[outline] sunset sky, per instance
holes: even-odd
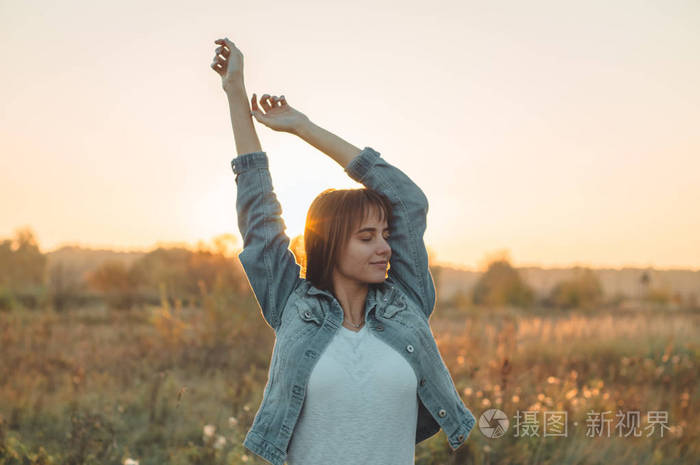
[[[66,244],[121,250],[151,249],[158,243],[194,243],[227,233],[237,234],[234,176],[229,163],[236,153],[226,97],[218,74],[210,68],[218,38],[229,37],[243,52],[247,93],[285,95],[289,104],[306,114],[311,120],[360,148],[370,146],[407,174],[425,191],[430,203],[426,241],[437,261],[475,269],[492,252],[507,249],[514,265],[685,268],[700,268],[700,1],[608,1],[351,1],[214,1],[0,1],[0,238],[10,238],[18,227],[31,226],[44,253]],[[315,196],[327,187],[358,187],[333,160],[295,136],[273,131],[255,121],[261,144],[270,159],[272,177],[290,237],[302,233],[307,209]]]

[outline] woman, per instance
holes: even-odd
[[[463,443],[474,426],[474,415],[465,407],[438,350],[428,321],[435,303],[435,290],[423,241],[428,203],[424,194],[403,172],[391,165],[370,147],[358,148],[318,126],[288,104],[283,96],[262,95],[259,106],[253,93],[250,112],[243,77],[243,55],[229,39],[219,39],[212,67],[222,78],[222,86],[228,98],[238,156],[231,161],[237,187],[238,225],[243,238],[243,251],[238,255],[266,321],[275,332],[276,338],[262,402],[243,444],[250,450],[274,465],[379,464],[413,465],[415,445],[443,429],[453,451]],[[363,184],[365,189],[325,190],[314,200],[308,212],[304,234],[306,269],[305,278],[289,247],[280,205],[273,191],[266,152],[262,151],[251,117],[271,129],[297,135],[339,163],[351,178]]]

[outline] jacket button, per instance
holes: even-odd
[[[377,325],[376,328],[377,331],[383,331],[384,329],[385,328],[381,325]]]
[[[406,350],[410,353],[412,353],[414,350],[413,346],[409,344],[408,346],[407,344]]]
[[[439,416],[441,417],[445,417],[446,415],[446,411],[444,409],[440,409],[438,413]]]
[[[310,318],[311,314],[310,311],[306,311],[304,314],[304,315],[306,318]]]
[[[458,441],[460,441],[460,442],[464,440],[464,436],[462,433],[460,436],[459,434]]]
[[[420,386],[424,386],[426,381],[425,382],[425,378],[422,378],[420,381]]]

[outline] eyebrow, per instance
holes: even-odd
[[[367,228],[363,228],[358,231],[357,232],[357,233],[361,233],[366,231],[370,231],[373,232],[377,230],[377,228],[371,227],[365,227]],[[390,230],[390,228],[388,227],[383,229],[385,230],[384,231]]]

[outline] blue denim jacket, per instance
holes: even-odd
[[[266,322],[275,332],[275,342],[262,402],[243,443],[246,448],[274,465],[284,465],[289,443],[304,402],[308,380],[316,362],[341,326],[344,315],[340,304],[330,292],[319,289],[300,276],[300,268],[290,250],[280,205],[273,190],[266,151],[242,154],[231,161],[237,187],[238,224],[243,240],[243,250],[238,255]],[[467,439],[476,419],[463,403],[440,354],[429,324],[436,297],[434,284],[428,265],[428,255],[423,241],[428,207],[427,198],[419,187],[401,171],[387,162],[373,149],[366,147],[344,170],[351,178],[387,196],[393,205],[394,220],[390,227],[389,243],[392,249],[388,277],[382,284],[370,284],[365,307],[365,322],[373,334],[401,354],[413,368],[419,381],[417,391],[419,406],[416,433],[416,444],[443,430],[453,451]]]

